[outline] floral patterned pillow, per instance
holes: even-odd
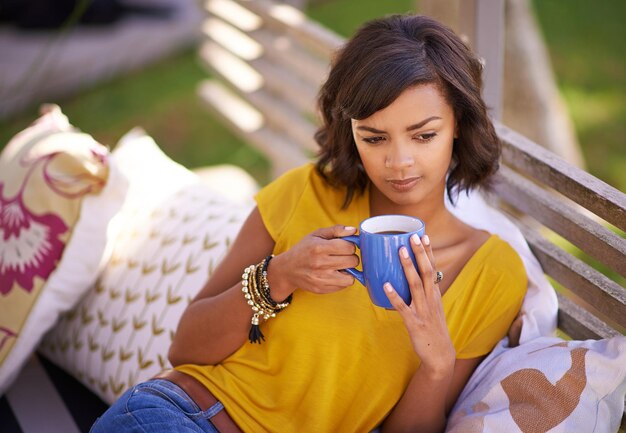
[[[55,323],[61,313],[73,307],[94,281],[107,257],[107,238],[110,220],[123,204],[127,184],[110,163],[108,150],[88,135],[73,128],[58,106],[44,106],[42,117],[12,139],[0,155],[0,394],[4,393],[45,332]]]
[[[252,198],[257,185],[248,174],[233,167],[215,167],[202,173],[202,178],[168,158],[150,137],[138,131],[124,137],[111,156],[130,182],[127,200],[115,221],[122,227],[114,242],[111,259],[97,280],[94,286],[75,308],[63,315],[60,321],[45,337],[38,351],[78,379],[106,402],[111,403],[130,386],[150,378],[168,366],[167,353],[181,314],[190,301],[202,287],[228,249],[254,204]]]

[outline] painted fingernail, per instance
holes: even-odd
[[[393,289],[390,283],[385,283],[383,287],[384,287],[384,290],[388,293],[392,293],[393,291]]]
[[[351,231],[355,230],[355,227],[350,226],[346,226],[345,225],[344,230],[349,231]]]
[[[428,246],[429,244],[430,246],[430,240],[428,236],[429,235],[424,235],[422,239],[423,243]]]
[[[413,234],[411,237],[411,241],[412,240],[414,244],[419,245],[421,244],[421,241],[418,235],[417,234]]]
[[[406,247],[401,247],[400,250],[400,252],[403,258],[405,259],[409,258],[409,256],[408,251]]]

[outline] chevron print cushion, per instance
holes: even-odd
[[[235,184],[257,185],[247,179],[237,179],[237,172],[219,170],[220,176],[208,176],[212,183],[208,185],[195,174],[166,157],[151,138],[139,132],[124,138],[113,153],[121,169],[129,178],[128,199],[116,221],[120,228],[120,233],[114,244],[111,259],[93,288],[75,308],[63,316],[59,323],[46,337],[40,348],[41,353],[76,377],[106,402],[111,403],[130,386],[147,379],[168,366],[167,352],[178,321],[184,309],[203,285],[225,253],[252,207],[252,190],[247,193],[248,200],[242,203],[233,201],[217,192],[227,190]]]

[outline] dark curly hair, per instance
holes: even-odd
[[[437,85],[453,110],[457,127],[457,136],[453,145],[453,160],[446,184],[447,193],[451,200],[459,193],[480,186],[486,187],[491,176],[498,168],[501,146],[481,95],[481,76],[482,66],[479,60],[454,32],[434,19],[417,15],[392,15],[365,23],[356,33],[336,54],[332,62],[329,76],[318,94],[318,105],[323,124],[316,132],[315,139],[321,148],[316,166],[317,170],[331,185],[347,187],[344,207],[350,203],[356,192],[363,193],[369,181],[354,143],[351,127],[351,119],[363,119],[388,106],[406,89],[416,85],[432,83]]]

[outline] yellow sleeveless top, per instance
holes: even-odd
[[[352,286],[333,294],[318,295],[300,290],[294,291],[292,304],[275,318],[260,325],[266,340],[261,344],[246,343],[219,365],[185,365],[177,368],[199,379],[224,405],[228,412],[243,431],[253,433],[270,432],[289,433],[369,432],[382,422],[399,399],[419,364],[400,316],[395,312],[372,305],[365,288],[357,282]],[[519,309],[527,286],[527,279],[522,262],[514,250],[493,234],[469,261],[442,298],[450,334],[459,358],[471,358],[487,354],[505,334]],[[260,191],[256,198],[264,223],[275,242],[274,254],[279,254],[294,245],[305,235],[319,228],[340,224],[358,227],[360,221],[369,216],[369,198],[367,193],[355,197],[349,207],[343,211],[344,190],[331,188],[309,164],[289,172]]]

